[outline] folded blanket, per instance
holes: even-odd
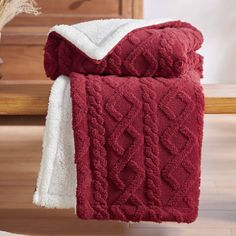
[[[68,139],[57,139],[66,130],[58,132],[56,139],[61,141],[62,146],[56,146],[71,165],[71,151],[75,151],[76,177],[77,181],[76,194],[76,214],[83,219],[113,219],[125,221],[139,221],[143,220],[159,222],[164,221],[191,222],[197,217],[200,179],[200,165],[203,119],[204,100],[199,80],[202,76],[202,57],[195,52],[202,45],[202,35],[198,30],[189,24],[178,21],[161,23],[127,20],[108,20],[79,24],[73,27],[67,26],[56,26],[49,35],[45,50],[45,68],[48,76],[55,80],[60,74],[69,76],[71,90],[74,144],[68,146]],[[75,175],[65,175],[64,183],[74,182]],[[54,163],[62,163],[54,151],[53,157]],[[39,196],[41,185],[39,179],[35,195]],[[40,197],[35,198],[35,203],[42,204]],[[66,150],[71,150],[67,158],[64,154]],[[46,192],[50,192],[50,184],[47,185]],[[57,166],[58,172],[62,172],[63,168]],[[53,170],[48,174],[53,177]],[[48,160],[47,153],[43,159]],[[63,124],[70,130],[68,124]],[[66,195],[66,189],[61,195]],[[45,167],[41,167],[42,174]],[[56,175],[63,177],[62,173]],[[56,122],[58,128],[60,122]],[[68,110],[64,104],[63,108]]]
[[[202,57],[195,52],[200,48],[203,40],[201,33],[195,28],[189,24],[178,21],[152,25],[134,30],[121,38],[115,34],[122,32],[120,27],[108,37],[98,42],[99,46],[93,45],[88,45],[93,35],[84,39],[79,33],[74,30],[64,28],[65,26],[59,26],[53,31],[49,35],[45,48],[45,67],[48,78],[55,79],[61,74],[69,75],[71,71],[86,74],[97,74],[101,75],[112,74],[124,76],[126,75],[137,76],[143,76],[176,77],[181,75],[192,69],[198,71],[202,76]],[[69,36],[70,34],[78,39],[77,44],[72,44],[74,43]],[[120,40],[114,45],[114,38]],[[101,32],[103,32],[104,25],[102,24]],[[127,23],[122,27],[126,28],[128,23]],[[94,33],[100,35],[100,33],[96,32]],[[132,19],[133,24],[136,22]]]

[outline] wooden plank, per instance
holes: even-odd
[[[43,45],[39,46],[31,45],[33,46],[25,45],[13,45],[9,46],[1,46],[1,58],[3,59],[3,63],[1,66],[1,73],[5,79],[10,80],[8,79],[19,80],[32,80],[45,79],[45,74],[43,66]]]
[[[236,84],[206,84],[202,87],[204,87],[205,99],[205,113],[208,114],[236,114]]]
[[[0,115],[0,126],[44,126],[45,124],[45,114],[43,115]]]
[[[143,17],[143,0],[133,0],[133,18],[142,19]]]
[[[58,235],[62,236],[75,235],[81,236],[98,235],[102,235],[117,236],[126,235],[127,230],[129,230],[128,223],[121,222],[117,221],[107,221],[85,220],[81,220],[76,217],[73,209],[50,209],[31,207],[31,209],[0,209],[0,224],[1,230],[17,233],[25,235]]]
[[[34,16],[22,14],[18,16],[12,21],[8,24],[11,26],[51,26],[57,24],[73,24],[84,21],[106,18],[132,18],[132,10],[128,8],[129,9],[122,9],[123,3],[128,4],[132,7],[132,0],[76,0],[50,0],[52,1],[44,0],[38,0],[37,2],[41,8],[42,14],[38,16]]]
[[[46,115],[47,111],[48,102],[48,98],[50,90],[51,85],[52,81],[6,81],[2,80],[4,81],[0,81],[0,115]],[[204,85],[205,99],[205,114],[236,114],[236,85],[222,85],[211,84],[207,85]]]
[[[1,43],[1,47],[6,46],[18,46],[22,45],[20,46],[26,45],[24,46],[35,45],[35,46],[42,45],[42,47],[45,43],[47,38],[47,34],[50,28],[49,26],[44,27],[34,26],[35,27],[29,26],[8,26],[3,29],[2,34]],[[2,52],[1,53],[1,57],[3,57]]]
[[[36,82],[30,81],[31,82],[23,81],[9,81],[0,81],[0,115],[45,115],[47,111],[48,101],[49,94],[51,85],[51,81],[34,81]]]
[[[132,4],[132,0],[131,1],[129,0],[130,1],[125,0],[121,0],[120,3],[120,17],[125,18],[132,18],[132,9],[133,5]]]

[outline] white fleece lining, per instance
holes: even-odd
[[[38,177],[36,190],[33,197],[33,203],[37,205],[49,208],[75,208],[76,200],[75,194],[76,188],[76,167],[74,163],[74,145],[72,125],[72,108],[70,94],[70,85],[68,77],[62,75],[57,78],[52,87],[50,96],[43,143],[43,154]],[[90,57],[97,60],[104,58],[117,43],[130,32],[135,29],[143,27],[162,23],[170,21],[170,19],[153,20],[149,21],[145,20],[119,19],[113,19],[109,20],[99,20],[82,23],[70,26],[66,25],[62,25],[54,26],[50,31],[54,31],[61,35]]]
[[[59,76],[52,86],[49,102],[48,111],[44,133],[43,144],[43,151],[39,174],[38,177],[36,190],[33,197],[33,203],[37,205],[49,208],[75,208],[76,176],[76,167],[74,163],[74,147],[72,125],[72,113],[70,93],[70,82],[68,77],[64,76]]]

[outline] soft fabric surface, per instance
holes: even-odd
[[[74,143],[72,125],[72,113],[70,93],[70,79],[66,76],[59,76],[52,87],[50,96],[43,141],[43,151],[39,174],[38,177],[36,190],[33,199],[34,204],[50,208],[74,208],[76,205],[75,195],[76,183],[76,168],[74,164]]]
[[[60,35],[55,31],[50,33],[45,48],[45,67],[48,78],[56,79],[60,74],[69,75],[71,71],[86,74],[107,74],[141,76],[178,77],[190,70],[194,69],[202,75],[202,57],[195,52],[200,48],[203,40],[201,33],[189,24],[178,21],[169,22],[136,29],[128,34],[123,38],[119,42],[106,56],[99,60],[92,59],[79,48]],[[83,44],[88,45],[87,41]],[[94,52],[96,56],[96,49]]]
[[[143,77],[145,78],[126,77],[71,74],[71,89],[73,109],[73,123],[75,146],[75,159],[77,166],[77,215],[84,219],[116,219],[124,221],[135,221],[146,220],[159,222],[163,221],[192,222],[197,216],[199,189],[200,161],[202,134],[203,98],[199,82],[199,75],[195,72],[190,72],[182,77],[170,79]]]
[[[202,35],[198,30],[186,23],[176,21],[153,25],[140,21],[141,29],[137,21],[133,22],[129,20],[126,24],[112,20],[118,24],[112,27],[110,32],[106,29],[104,38],[98,37],[100,31],[87,30],[86,35],[84,25],[71,28],[58,27],[49,34],[48,41],[45,48],[45,68],[48,76],[54,79],[61,74],[70,76],[72,103],[74,146],[66,139],[58,137],[67,130],[59,126],[60,122],[55,122],[58,130],[57,137],[50,147],[62,151],[63,155],[57,156],[57,152],[51,156],[44,150],[45,156],[40,172],[44,175],[45,163],[59,162],[58,166],[49,164],[49,170],[58,169],[54,172],[65,172],[71,159],[72,149],[75,153],[75,162],[77,170],[76,211],[79,217],[85,219],[113,219],[125,221],[137,221],[144,220],[160,222],[164,221],[191,222],[197,217],[200,179],[200,165],[204,100],[199,80],[202,76],[202,57],[195,52],[202,44]],[[41,189],[46,189],[45,193],[51,192],[50,183],[56,175],[59,180],[54,187],[56,195],[61,192],[56,186],[65,177],[64,181],[71,185],[74,175],[53,174],[52,170],[48,172],[51,177],[47,183],[48,189],[41,187],[43,177],[39,177],[36,193]],[[36,203],[51,207],[56,201],[52,204],[46,204],[47,196],[43,202],[38,195]],[[97,30],[107,26],[109,21],[98,21]],[[71,107],[67,108],[65,103],[62,108],[70,112]],[[67,195],[66,190],[61,189],[62,196]],[[64,155],[66,150],[70,150],[69,156]],[[69,157],[67,164],[61,161]],[[92,34],[97,40],[91,39]],[[130,27],[134,22],[136,27]],[[79,38],[75,41],[77,32]],[[71,132],[71,127],[66,126]],[[66,104],[70,103],[68,98]]]
[[[70,86],[68,77],[59,75],[53,86],[49,100],[48,112],[43,143],[43,153],[36,188],[33,199],[34,203],[39,206],[44,206],[48,208],[75,208],[75,196],[76,176],[74,162],[74,151],[73,134],[71,120],[72,113],[70,95]],[[58,25],[53,27],[50,32],[63,36],[65,40],[69,42],[91,58],[98,59],[105,57],[116,44],[131,31],[138,28],[166,22],[168,19],[147,20],[115,19],[110,20],[99,20],[86,22],[73,25]],[[50,66],[52,60],[58,60],[49,56],[52,52],[48,53],[46,45],[45,50],[45,68],[48,72],[47,65]],[[67,178],[67,182],[63,181],[63,176],[68,176],[69,172],[72,178]],[[51,45],[59,46],[53,40]],[[66,140],[66,146],[61,140]],[[101,29],[103,33],[100,35]],[[62,119],[62,114],[65,114]]]

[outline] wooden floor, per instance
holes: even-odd
[[[158,236],[197,236],[201,235],[206,236],[236,236],[236,115],[208,115],[205,119],[204,142],[202,168],[202,178],[200,208],[200,215],[197,221],[191,225],[170,223],[156,224],[152,223],[128,224],[114,222],[79,221],[75,216],[73,210],[48,210],[36,207],[31,204],[36,178],[41,156],[41,144],[43,127],[37,126],[17,127],[13,126],[7,127],[4,126],[0,127],[0,231],[9,231],[15,233],[30,235],[131,235],[137,236],[142,235],[149,236],[153,235]]]

